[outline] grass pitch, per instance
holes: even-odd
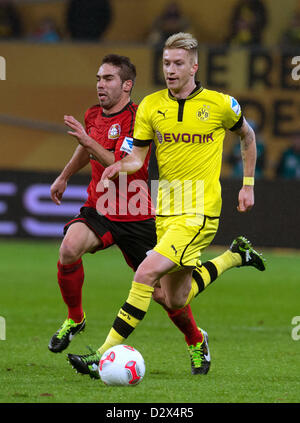
[[[75,373],[66,360],[66,352],[87,353],[86,344],[96,348],[102,344],[119,308],[127,297],[132,278],[132,272],[126,265],[120,252],[115,248],[83,257],[86,276],[82,300],[88,318],[85,333],[74,338],[68,349],[60,354],[52,354],[47,347],[49,339],[65,319],[66,311],[56,280],[56,266],[59,244],[55,242],[0,241],[1,264],[0,269],[0,315],[6,319],[6,340],[0,340],[0,403],[300,403],[300,341],[292,339],[292,318],[300,315],[299,300],[299,254],[265,252],[268,262],[267,272],[259,272],[251,268],[234,269],[224,274],[192,302],[192,307],[197,323],[208,331],[212,361],[211,369],[207,376],[191,376],[189,358],[183,336],[168,318],[163,309],[153,302],[146,317],[127,342],[142,352],[146,365],[146,374],[142,383],[135,387],[107,387],[103,383]],[[217,255],[217,250],[209,249],[204,259]]]

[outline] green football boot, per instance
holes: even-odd
[[[210,368],[211,360],[210,353],[208,345],[208,336],[207,332],[200,328],[198,328],[202,333],[203,337],[203,341],[199,342],[195,345],[188,346],[188,351],[190,355],[191,365],[191,372],[193,375],[200,374],[207,374]]]
[[[83,374],[87,374],[93,379],[100,379],[99,371],[98,370],[98,366],[101,358],[101,354],[97,351],[84,355],[68,354],[68,359],[73,368],[79,373]]]
[[[53,353],[61,352],[66,349],[69,345],[73,337],[84,330],[86,323],[85,313],[83,319],[80,323],[75,323],[72,319],[68,318],[66,319],[60,329],[54,334],[50,340],[48,347],[50,351],[55,352]]]
[[[265,263],[266,261],[261,254],[254,250],[250,242],[244,236],[240,236],[235,238],[230,246],[230,250],[234,253],[239,253],[242,259],[242,266],[250,266],[254,267],[260,271],[265,271],[266,267]]]

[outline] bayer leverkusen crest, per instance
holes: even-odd
[[[118,139],[120,136],[121,132],[121,128],[120,124],[113,124],[110,128],[108,132],[108,138],[111,139]]]

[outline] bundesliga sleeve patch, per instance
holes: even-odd
[[[234,97],[230,97],[231,103],[231,107],[235,114],[238,115],[240,114],[241,110],[241,108],[238,102]]]
[[[121,146],[120,151],[127,152],[125,153],[130,154],[132,152],[133,144],[133,138],[129,137],[125,137]]]

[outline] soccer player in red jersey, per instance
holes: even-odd
[[[99,104],[89,108],[85,114],[85,129],[73,116],[65,116],[64,121],[69,129],[68,133],[76,138],[79,143],[71,159],[51,187],[51,198],[59,206],[69,178],[90,162],[92,170],[92,177],[87,190],[88,198],[77,216],[67,223],[64,230],[65,235],[60,248],[58,266],[58,282],[63,299],[68,308],[68,317],[49,342],[49,350],[56,353],[65,350],[73,337],[85,328],[86,318],[82,306],[82,287],[84,279],[82,256],[87,253],[92,253],[116,245],[120,248],[128,265],[135,271],[139,265],[156,243],[155,218],[150,195],[147,185],[148,175],[149,153],[142,168],[134,174],[127,177],[125,189],[120,175],[113,198],[108,195],[109,190],[99,184],[104,169],[131,152],[134,123],[137,106],[129,99],[136,75],[135,67],[126,56],[109,55],[104,58],[97,74],[97,92]],[[173,323],[184,333],[187,345],[195,345],[202,340],[202,333],[197,327],[189,305],[179,310],[170,310],[162,303]],[[99,374],[93,371],[100,359],[99,353],[86,355],[86,360],[82,359],[83,368],[77,370],[95,377]],[[159,294],[154,293],[154,299],[161,303]],[[138,206],[135,199],[138,191]]]

